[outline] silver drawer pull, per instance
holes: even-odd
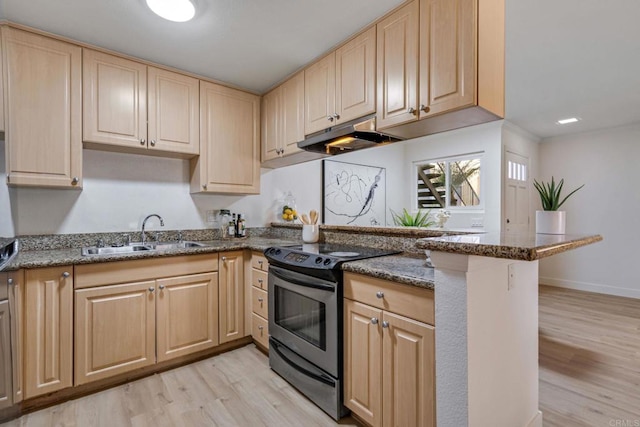
[[[258,302],[262,303],[264,300],[262,297],[259,297],[258,300]]]
[[[166,289],[165,288],[165,285],[159,285],[159,289],[162,290]]]
[[[376,296],[379,300],[380,299],[384,298],[384,293],[382,291],[378,291],[376,294]]]
[[[372,318],[371,319],[371,324],[376,325],[378,324],[378,318],[374,317]]]
[[[388,328],[389,326],[389,322],[387,321],[383,321],[382,323],[382,327],[384,328]]]
[[[153,293],[155,290],[155,288],[154,287],[150,287],[148,288],[149,292]]]
[[[258,330],[262,331],[264,328],[263,326],[258,326]]]
[[[263,284],[263,279],[258,279],[258,283],[261,284]]]
[[[14,279],[10,278],[7,280],[7,284],[9,285],[13,285],[13,280]]]
[[[62,277],[65,278],[66,278],[70,277],[70,273],[65,271],[65,272],[62,273]]]

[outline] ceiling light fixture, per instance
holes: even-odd
[[[581,119],[574,117],[570,117],[572,118],[562,119],[557,121],[557,124],[563,125],[566,124],[578,122]]]
[[[146,0],[147,6],[156,14],[165,19],[176,22],[185,22],[191,20],[195,14],[195,8],[193,3],[189,0]]]

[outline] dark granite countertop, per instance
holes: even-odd
[[[530,234],[489,233],[487,234],[461,235],[437,237],[418,239],[415,245],[419,248],[434,251],[519,260],[531,261],[540,259],[601,241],[603,237],[599,235],[564,235]]]
[[[426,257],[413,254],[402,253],[403,254],[380,257],[348,262],[342,264],[342,271],[357,273],[395,282],[421,287],[428,289],[434,289],[434,269],[426,266]]]
[[[123,254],[117,254],[93,256],[82,256],[80,248],[22,251],[18,255],[5,269],[14,270],[22,268],[33,268],[48,267],[75,264],[73,265],[121,261],[138,259],[197,254],[246,249],[262,251],[271,246],[279,246],[296,244],[301,241],[274,238],[250,237],[249,238],[207,241],[200,242],[208,245],[203,247],[138,252]]]

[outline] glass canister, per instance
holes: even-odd
[[[282,207],[279,213],[281,220],[285,222],[294,222],[298,218],[297,214],[296,201],[290,190],[285,196],[283,200]]]
[[[218,222],[221,232],[221,237],[224,239],[234,237],[229,235],[229,223],[232,219],[230,210],[226,209],[220,209],[218,216]]]

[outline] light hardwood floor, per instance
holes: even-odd
[[[640,300],[551,287],[540,286],[540,297],[539,340],[540,346],[540,407],[543,413],[543,427],[601,427],[640,427]]]
[[[268,359],[252,345],[215,357],[26,415],[3,425],[10,426],[118,426],[333,426],[338,425],[268,368]],[[540,407],[543,412],[544,427],[640,427],[640,300],[541,286],[540,291]],[[358,426],[352,418],[342,419],[339,425]]]
[[[263,426],[291,427],[310,426],[360,426],[351,417],[344,419],[338,424],[295,390],[289,384],[268,368],[268,358],[252,344],[202,361],[165,372],[29,414],[7,423],[2,426],[61,426],[96,427],[145,426],[162,427]]]

